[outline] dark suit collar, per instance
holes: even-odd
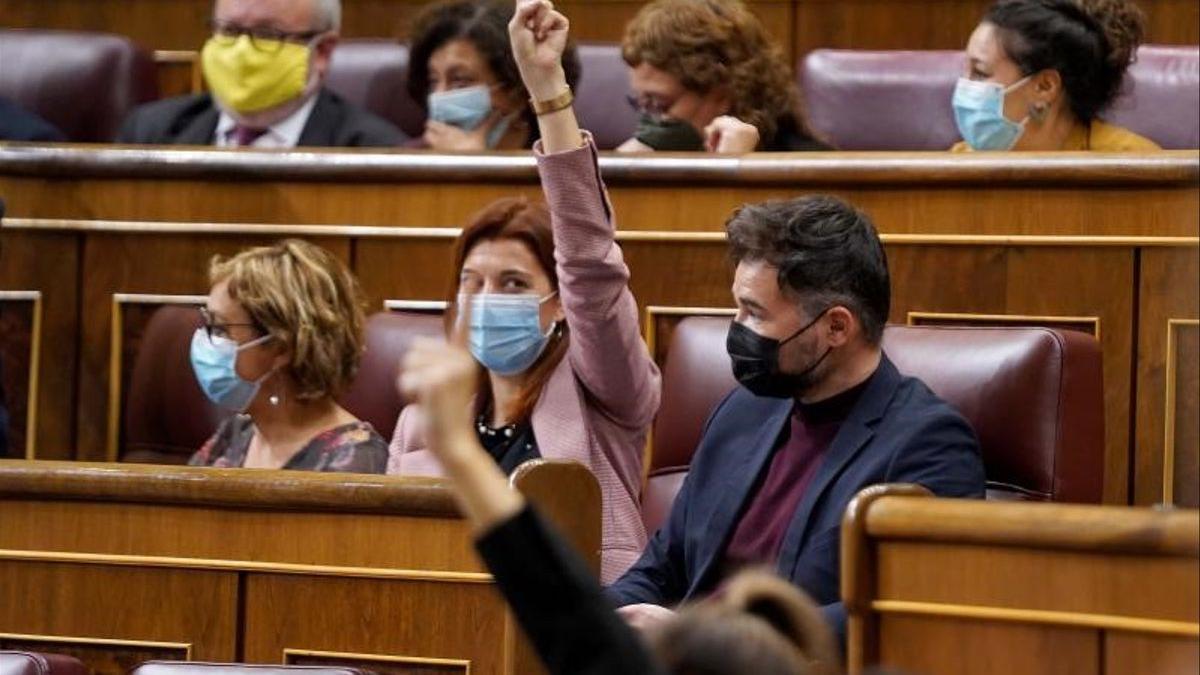
[[[754,398],[754,415],[739,415],[738,423],[746,425],[746,433],[732,435],[737,440],[745,439],[744,443],[719,449],[723,452],[745,454],[744,462],[732,463],[738,469],[729,472],[723,484],[719,507],[713,511],[714,517],[708,528],[710,535],[709,542],[701,556],[704,562],[694,579],[688,594],[696,591],[705,592],[710,586],[710,577],[720,565],[727,541],[748,498],[766,464],[793,409],[792,399]]]
[[[858,402],[836,434],[812,481],[806,489],[795,514],[784,537],[777,563],[777,570],[786,577],[790,578],[802,544],[807,536],[813,513],[819,500],[845,468],[874,436],[874,425],[885,413],[902,379],[894,365],[884,353],[876,370]]]
[[[345,107],[343,101],[323,87],[318,90],[317,99],[307,122],[298,140],[297,146],[314,147],[331,147],[338,144],[335,136],[345,114]]]
[[[219,118],[219,112],[210,94],[202,94],[197,97],[195,104],[189,104],[188,112],[193,114],[183,114],[179,119],[179,125],[174,134],[173,144],[188,145],[210,145],[214,144],[214,138]]]

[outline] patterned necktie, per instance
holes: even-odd
[[[245,147],[250,146],[258,139],[267,133],[268,129],[261,129],[249,127],[242,125],[235,125],[229,133],[229,138],[237,147]]]

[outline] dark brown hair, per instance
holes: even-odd
[[[1140,8],[1129,0],[999,0],[989,10],[982,21],[996,26],[1003,50],[1025,76],[1045,70],[1058,71],[1071,112],[1082,122],[1089,122],[1111,105],[1120,94],[1125,73],[1136,56],[1136,50],[1142,39],[1144,18]]]
[[[666,671],[675,675],[701,675],[753,673],[757,675],[834,675],[840,671],[840,660],[833,635],[814,603],[798,589],[787,582],[765,572],[743,572],[736,576],[712,598],[684,608],[679,614],[650,637],[653,650]]]
[[[761,23],[740,0],[657,0],[644,6],[626,28],[622,44],[622,57],[631,68],[646,63],[675,77],[687,90],[703,95],[719,87],[727,88],[732,107],[729,114],[758,128],[763,145],[769,145],[777,133],[780,119],[788,120],[805,132],[799,110],[799,97],[787,62],[778,46],[770,41]]]
[[[454,251],[454,274],[448,294],[449,307],[446,316],[447,333],[451,331],[457,316],[457,298],[461,272],[467,257],[476,245],[484,241],[511,240],[521,243],[533,254],[548,277],[553,290],[558,291],[558,281],[554,255],[554,244],[549,210],[544,204],[530,201],[522,197],[499,199],[478,212],[464,228],[457,240]],[[529,370],[526,382],[513,409],[505,412],[511,423],[521,423],[528,420],[546,382],[566,353],[569,343],[569,328],[563,320],[552,335],[549,343],[539,358]],[[481,384],[477,398],[478,412],[484,412],[492,403],[490,387],[486,385],[486,371],[481,366]]]
[[[834,305],[844,305],[859,319],[866,341],[879,345],[890,310],[890,280],[885,251],[873,224],[867,215],[840,199],[826,195],[808,195],[803,197],[742,205],[726,222],[731,261],[764,262],[778,269],[778,287],[794,294],[811,316]]]

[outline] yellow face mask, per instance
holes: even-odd
[[[283,41],[256,38],[253,42],[249,36],[241,35],[236,37],[213,36],[205,44],[201,53],[202,71],[210,89],[223,106],[235,112],[249,114],[269,109],[294,99],[304,92],[307,84],[311,48],[307,45]]]

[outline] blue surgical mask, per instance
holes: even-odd
[[[980,151],[994,150],[1001,151],[1012,150],[1024,131],[1028,116],[1019,123],[1007,119],[1003,113],[1005,95],[1030,80],[1028,76],[1007,87],[991,82],[977,81],[962,77],[957,81],[952,100],[956,124],[963,139],[972,149]]]
[[[490,86],[485,85],[478,85],[442,92],[430,93],[427,102],[429,119],[451,125],[467,131],[474,130],[486,121],[493,111],[491,100]],[[510,115],[499,121],[488,134],[487,143],[488,148],[494,148],[507,131],[512,119]]]
[[[469,348],[476,360],[490,371],[500,375],[510,376],[525,372],[537,361],[546,347],[554,327],[542,333],[540,317],[540,306],[556,294],[552,293],[542,298],[533,295],[481,294],[459,296],[460,307],[464,302],[469,302]]]
[[[247,381],[238,376],[235,368],[239,351],[264,343],[273,337],[269,334],[240,345],[228,337],[212,336],[203,327],[196,330],[191,341],[190,357],[194,372],[203,391],[212,402],[220,407],[240,412],[244,411],[257,395],[262,382],[275,371],[270,371],[255,381]]]

